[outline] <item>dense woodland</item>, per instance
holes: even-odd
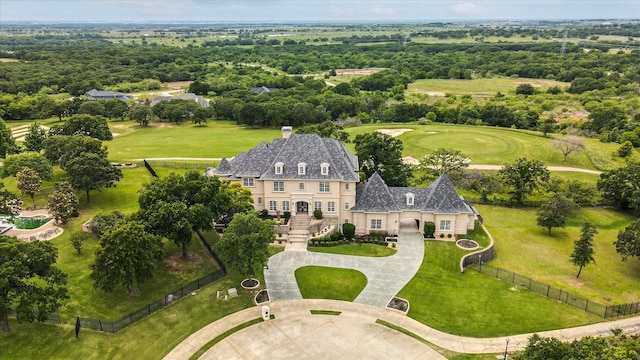
[[[124,120],[136,106],[129,104],[125,110],[117,103],[82,107],[82,95],[93,88],[129,92],[159,89],[162,83],[176,81],[195,81],[188,90],[215,100],[211,112],[198,114],[197,123],[210,118],[231,120],[250,126],[302,125],[331,120],[362,122],[408,122],[417,120],[555,131],[574,124],[556,124],[569,103],[590,115],[581,125],[584,135],[600,137],[602,141],[623,143],[628,140],[634,147],[640,146],[640,53],[637,40],[640,24],[628,23],[609,25],[578,24],[568,27],[538,23],[518,26],[452,26],[448,24],[432,24],[424,28],[413,26],[401,32],[395,27],[364,26],[338,30],[354,30],[354,35],[342,31],[334,35],[281,40],[265,35],[279,29],[190,27],[168,29],[181,40],[202,37],[215,31],[230,34],[222,40],[210,40],[178,46],[158,44],[155,40],[167,36],[165,32],[142,38],[140,43],[107,38],[109,31],[93,32],[81,27],[63,30],[53,27],[29,37],[33,31],[17,26],[6,28],[0,39],[0,82],[0,117],[6,120],[26,120],[86,113]],[[409,84],[422,79],[477,79],[494,77],[549,79],[567,83],[567,87],[555,86],[544,89],[522,88],[481,99],[466,95],[447,94],[446,99],[406,98],[405,91]],[[327,85],[336,69],[376,68],[380,71],[333,86]],[[193,120],[193,109],[182,108],[183,115],[170,116],[160,109],[151,114],[161,121]],[[562,52],[558,41],[565,33],[588,42],[567,42]],[[261,86],[278,89],[268,94],[254,94],[248,89]],[[599,36],[628,36],[626,41],[615,40],[599,41]],[[486,42],[484,38],[494,36],[523,40]],[[475,39],[468,43],[447,42],[461,37]],[[438,43],[419,42],[426,37],[441,39]],[[128,36],[138,36],[137,30],[128,30]],[[613,46],[622,47],[619,51],[606,51]]]

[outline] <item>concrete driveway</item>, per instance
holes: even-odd
[[[398,250],[396,254],[386,257],[368,257],[330,254],[302,251],[280,252],[269,259],[268,268],[264,272],[265,281],[271,301],[280,301],[302,299],[295,277],[294,273],[297,268],[310,265],[354,269],[363,273],[369,282],[354,302],[382,307],[385,307],[389,300],[399,292],[419,270],[424,254],[424,240],[412,219],[410,224],[401,226],[398,238]]]

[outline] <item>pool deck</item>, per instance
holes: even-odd
[[[46,224],[36,229],[27,230],[17,229],[8,230],[4,235],[10,236],[14,236],[23,241],[43,241],[50,240],[62,234],[64,230],[60,227],[56,226],[55,221],[52,220]],[[46,209],[36,209],[34,210],[24,210],[19,214],[22,216],[36,216],[41,215],[49,217],[52,217]]]

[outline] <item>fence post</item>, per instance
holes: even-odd
[[[100,319],[98,319],[100,331],[103,331],[102,323]]]
[[[151,314],[150,305],[151,304],[147,304],[148,311],[148,315],[150,315]]]
[[[548,285],[548,288],[546,296],[549,297],[550,287],[550,285]]]
[[[588,307],[588,301],[590,300],[586,299],[585,310],[586,312]]]
[[[559,289],[558,301],[561,301],[562,291],[562,289]]]
[[[528,289],[531,290],[532,280],[530,277],[529,285]]]
[[[200,289],[200,278],[198,278],[197,281],[197,289]]]
[[[516,284],[515,283],[515,272],[512,272],[512,283]]]
[[[496,276],[494,277],[498,278],[499,276],[497,275],[499,275],[498,271],[499,273],[499,268],[496,267]]]

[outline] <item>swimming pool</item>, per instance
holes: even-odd
[[[37,215],[33,216],[15,216],[12,221],[9,216],[0,216],[0,223],[5,224],[13,224],[13,229],[26,230],[30,230],[39,228],[52,220],[52,218],[47,217],[43,215]]]

